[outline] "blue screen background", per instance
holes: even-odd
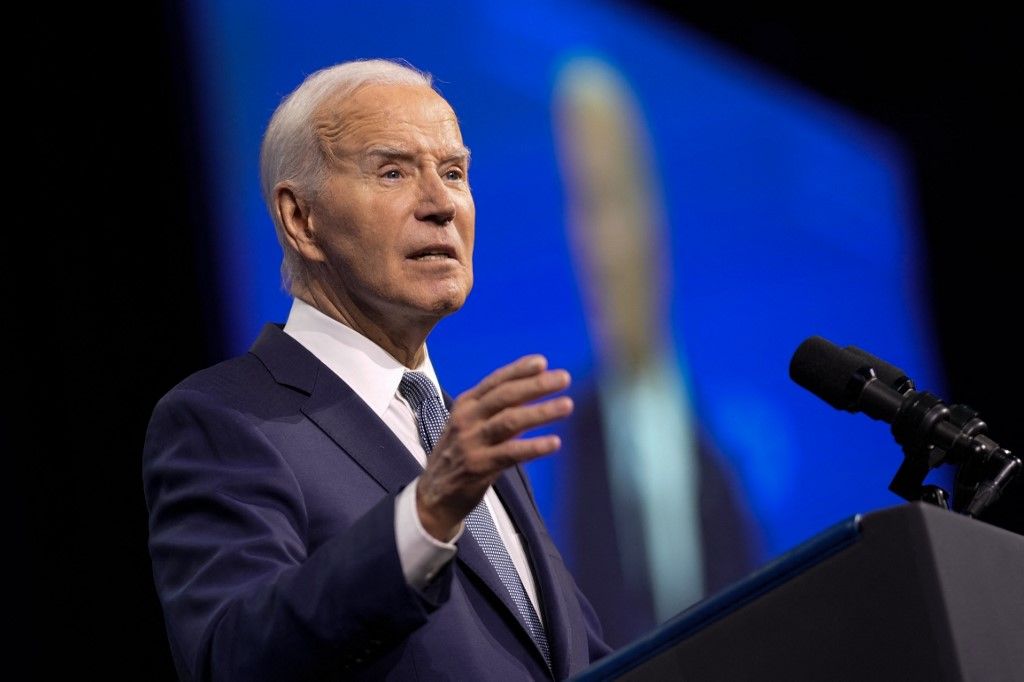
[[[509,4],[450,2],[441,9],[408,2],[343,7],[329,2],[247,3],[213,0],[192,6],[193,48],[198,59],[218,247],[219,285],[228,304],[219,314],[232,353],[245,351],[265,321],[284,321],[290,303],[279,284],[280,250],[259,192],[258,151],[262,132],[277,103],[308,74],[328,64],[366,56],[400,57],[429,72],[460,117],[464,138],[473,151],[472,180],[477,207],[476,286],[464,310],[439,324],[428,345],[445,390],[457,395],[495,368],[525,353],[539,352],[585,381],[596,362],[566,234],[565,197],[552,122],[552,93],[560,68],[576,55],[598,56],[628,81],[646,122],[670,233],[668,247],[672,269],[670,321],[697,415],[732,466],[764,536],[766,560],[842,518],[900,502],[886,488],[902,456],[883,425],[834,410],[788,380],[788,361],[800,341],[813,334],[861,347],[904,368],[921,388],[942,394],[923,294],[921,254],[909,165],[897,139],[871,124],[686,29],[619,4],[567,2]],[[559,481],[550,461],[528,467],[541,508],[560,541]]]

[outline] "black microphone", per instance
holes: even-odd
[[[889,384],[890,381],[902,387],[904,372],[886,363],[873,362],[878,359],[861,349],[842,348],[819,336],[812,336],[801,343],[792,357],[789,369],[790,377],[797,383],[837,409],[853,412],[863,412],[872,418],[892,423],[903,402],[904,394]],[[879,370],[885,375],[885,379],[879,378]]]
[[[949,421],[950,411],[937,397],[908,388],[902,393],[879,377],[879,367],[889,380],[903,386],[909,381],[902,370],[883,362],[873,363],[877,358],[864,351],[844,349],[819,336],[813,336],[801,343],[792,357],[789,370],[791,378],[797,383],[838,409],[854,412],[862,412],[870,417],[894,425],[894,434],[901,445],[914,436],[924,436],[927,443],[947,451],[968,446],[963,431]],[[911,424],[907,422],[899,417],[911,418]],[[916,434],[904,433],[912,429]]]
[[[792,357],[789,369],[790,378],[837,409],[863,413],[874,419],[891,424],[894,437],[903,448],[907,457],[889,488],[909,500],[921,499],[921,485],[928,470],[944,462],[955,464],[971,463],[975,468],[981,466],[996,472],[990,479],[973,485],[972,499],[962,504],[968,514],[975,515],[994,501],[1010,479],[1022,468],[1022,461],[984,435],[986,426],[972,409],[959,405],[947,406],[936,396],[915,389],[912,380],[900,369],[854,346],[843,348],[819,336],[813,336],[801,343]]]

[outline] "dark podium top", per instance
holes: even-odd
[[[1024,537],[934,506],[914,502],[852,518],[829,529],[722,592],[688,609],[656,630],[584,671],[574,680],[688,680],[701,681],[772,680],[885,681],[927,680],[931,682],[967,680],[990,682],[1024,680]]]

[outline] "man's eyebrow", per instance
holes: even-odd
[[[414,158],[415,154],[409,150],[401,148],[383,145],[377,145],[369,148],[364,151],[364,156],[371,157],[382,157],[388,159],[394,159],[409,160]]]
[[[417,153],[408,149],[384,145],[376,145],[366,149],[363,153],[365,157],[376,157],[388,160],[397,160],[410,161],[415,159]],[[468,165],[471,155],[471,150],[467,147],[454,148],[441,162],[446,163],[453,161],[462,161]]]
[[[471,160],[471,149],[465,146],[463,146],[448,157],[444,162],[453,161],[460,161],[468,166]]]

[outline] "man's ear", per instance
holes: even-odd
[[[311,204],[288,183],[280,183],[274,189],[274,204],[279,220],[284,229],[284,237],[292,249],[308,261],[324,261],[324,255],[317,243],[315,226],[311,213]]]

